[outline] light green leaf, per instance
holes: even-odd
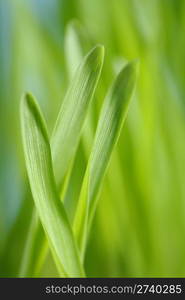
[[[111,157],[111,155],[119,137],[123,124],[125,120],[133,91],[135,86],[138,66],[138,61],[132,61],[125,66],[118,75],[108,93],[103,105],[99,120],[94,142],[87,169],[88,170],[85,176],[84,181],[86,182],[89,176],[89,180],[87,197],[80,197],[79,205],[76,214],[73,229],[76,227],[76,224],[81,224],[81,228],[78,232],[74,230],[77,241],[82,240],[87,231],[87,218],[85,217],[88,212],[88,227],[90,226],[96,206],[97,198],[104,175]],[[83,213],[85,209],[87,213]],[[80,244],[84,246],[84,243]]]
[[[53,158],[53,162],[55,174],[55,179],[58,186],[62,181],[66,173],[68,167],[77,147],[81,132],[89,106],[99,78],[103,64],[104,52],[104,48],[99,45],[95,47],[86,55],[77,69],[73,79],[69,87],[65,98],[62,104],[51,139],[51,149]],[[29,267],[31,258],[29,256],[33,256],[32,251],[29,255],[25,250],[25,255],[26,259],[23,260],[23,265],[21,273],[24,276],[30,276],[31,271]],[[33,243],[35,244],[36,237],[40,236],[39,232],[41,231],[40,224],[37,222],[37,227],[34,231],[30,230],[29,244]],[[37,245],[32,245],[33,252],[36,247],[37,248],[38,254],[38,258],[43,247],[43,240],[40,240],[40,251]],[[35,262],[38,260],[35,257]],[[32,266],[34,263],[32,260]]]
[[[30,185],[34,201],[41,221],[46,234],[55,259],[56,259],[59,271],[62,276],[81,277],[84,275],[79,259],[71,228],[68,221],[64,208],[57,193],[54,177],[51,158],[51,154],[49,142],[45,124],[40,111],[30,94],[26,94],[23,99],[21,107],[21,116],[22,134],[26,164]]]
[[[83,61],[77,69],[75,73],[61,107],[56,123],[51,139],[51,146],[54,168],[55,176],[58,184],[60,184],[65,174],[67,168],[76,150],[88,108],[98,81],[100,74],[102,66],[104,54],[104,48],[98,45],[91,50],[86,56]]]
[[[93,103],[88,110],[86,116],[85,125],[81,134],[79,146],[74,158],[72,167],[70,168],[70,172],[68,172],[67,178],[68,180],[65,179],[65,183],[66,189],[63,188],[63,195],[60,195],[63,199],[66,210],[70,220],[74,220],[74,214],[76,210],[76,205],[78,201],[79,195],[84,174],[86,167],[87,162],[92,144],[94,137],[94,115],[97,104],[97,98],[93,98]],[[66,32],[64,38],[64,44],[66,64],[68,73],[70,78],[73,76],[76,69],[79,64],[82,60],[87,50],[91,48],[88,34],[83,26],[77,20],[73,20],[67,25]]]
[[[132,94],[133,93],[136,81],[138,68],[138,61],[134,61],[127,64],[121,71],[118,75],[109,92],[103,106],[97,128],[94,144],[91,155],[90,162],[90,213],[93,214],[93,207],[95,204],[95,200],[97,193],[99,189],[100,183],[105,172],[111,157],[112,152],[117,142],[128,111],[129,106]]]

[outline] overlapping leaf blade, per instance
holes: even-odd
[[[61,107],[51,139],[51,147],[55,174],[57,182],[60,184],[61,180],[62,180],[70,161],[74,154],[77,147],[83,125],[87,112],[88,108],[98,81],[100,74],[102,66],[104,53],[104,48],[98,45],[91,50],[77,69],[74,76]]]
[[[41,114],[31,95],[27,94],[23,99],[21,109],[22,134],[24,149],[27,170],[33,198],[42,224],[47,236],[55,258],[57,261],[57,266],[60,272],[64,276],[80,277],[84,275],[79,259],[71,228],[68,221],[64,208],[58,196],[53,172],[50,147],[45,124]]]
[[[54,170],[56,176],[55,178],[58,186],[62,181],[66,173],[68,167],[77,147],[84,121],[92,98],[102,69],[104,54],[104,47],[97,45],[86,55],[77,69],[69,87],[58,116],[56,124],[51,139],[51,149],[53,158]],[[34,267],[35,262],[32,260],[32,269],[28,267],[32,254],[35,250],[33,249],[37,248],[38,256],[40,251],[43,251],[44,240],[40,240],[40,247],[34,243],[40,235],[40,225],[38,221],[37,226],[39,228],[30,231],[29,243],[32,244],[33,251],[29,251],[29,254],[25,252],[26,259],[23,260],[23,265],[20,269],[25,271],[20,273],[21,276],[30,276]],[[34,214],[32,219],[35,219]]]
[[[96,205],[98,193],[113,150],[119,137],[123,124],[126,117],[131,97],[135,86],[138,66],[138,61],[132,61],[125,66],[120,72],[109,91],[103,105],[99,120],[95,138],[87,169],[87,172],[83,181],[88,182],[88,193],[86,184],[86,198],[83,191],[76,214],[73,229],[76,237],[83,254],[86,240],[85,236],[93,217]],[[81,223],[81,226],[76,226]],[[89,176],[89,179],[85,178]]]

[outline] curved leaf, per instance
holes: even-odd
[[[123,68],[118,75],[109,91],[103,105],[97,128],[94,142],[87,169],[84,180],[83,182],[88,182],[88,192],[86,190],[86,197],[82,196],[78,206],[73,227],[77,240],[83,241],[80,246],[83,253],[84,242],[86,233],[91,223],[97,203],[97,198],[104,175],[111,157],[111,155],[118,139],[126,117],[132,94],[135,86],[138,66],[138,61],[132,61]],[[81,224],[78,231],[75,228],[77,224]],[[87,181],[87,177],[89,177],[88,181]],[[87,214],[88,216],[88,222],[87,219]]]
[[[51,139],[51,148],[53,159],[54,168],[57,185],[60,185],[66,173],[67,169],[77,147],[81,132],[88,109],[100,75],[102,67],[104,55],[104,47],[97,45],[86,55],[77,69],[73,79],[69,87],[65,98],[62,104]],[[31,276],[33,267],[29,268],[31,257],[36,247],[39,256],[43,248],[44,241],[40,239],[40,252],[38,247],[34,242],[39,239],[41,227],[38,221],[37,225],[37,229],[35,228],[29,232],[29,244],[34,244],[36,246],[32,245],[33,251],[25,251],[25,259],[23,259],[21,270],[21,275],[26,276]],[[33,260],[31,265],[35,264]],[[35,218],[34,213],[32,218]]]
[[[77,147],[81,132],[89,105],[99,78],[103,62],[104,50],[103,46],[98,45],[91,50],[86,56],[83,61],[77,69],[74,76],[63,102],[61,107],[51,139],[51,146],[54,168],[55,176],[57,181],[60,185],[61,180],[62,180],[70,161],[74,154]]]
[[[79,259],[71,228],[68,221],[64,208],[57,193],[52,166],[51,154],[49,142],[45,124],[40,111],[30,94],[26,94],[23,99],[21,109],[22,134],[26,164],[30,185],[34,201],[41,221],[49,241],[52,251],[57,262],[57,268],[58,266],[61,275],[73,277],[79,277],[83,276],[83,271]]]

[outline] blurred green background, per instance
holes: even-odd
[[[85,264],[88,277],[166,277],[185,276],[185,184],[184,180],[185,164],[185,50],[185,0],[28,0],[0,0],[0,183],[0,276],[18,276],[20,266],[30,222],[33,205],[27,180],[20,135],[19,108],[20,97],[24,91],[31,91],[37,98],[43,111],[51,132],[63,96],[70,79],[70,61],[78,47],[68,50],[71,45],[65,34],[68,23],[75,19],[81,24],[83,33],[79,42],[80,52],[84,54],[95,44],[100,43],[105,46],[105,62],[101,78],[95,96],[97,118],[105,93],[123,61],[140,58],[140,71],[136,91],[125,126],[113,156],[105,179],[89,241]],[[58,276],[50,254],[39,276]],[[76,197],[77,188],[74,184],[68,192],[68,197]],[[83,174],[77,168],[77,174],[79,181]],[[86,164],[82,160],[81,169]]]

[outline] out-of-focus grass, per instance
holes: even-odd
[[[19,99],[23,91],[30,90],[35,94],[46,114],[47,124],[51,130],[55,120],[61,97],[63,96],[70,76],[69,63],[64,52],[64,34],[67,23],[74,18],[80,21],[87,33],[87,42],[84,51],[88,51],[92,44],[99,43],[104,44],[106,50],[105,65],[96,95],[97,116],[106,90],[112,80],[113,75],[121,67],[122,59],[128,60],[138,57],[140,61],[140,72],[135,99],[132,104],[127,122],[114,154],[105,179],[90,238],[85,263],[88,276],[185,276],[184,240],[185,232],[185,189],[184,180],[185,158],[185,112],[184,103],[185,91],[184,87],[185,69],[184,51],[185,41],[184,33],[185,27],[185,2],[170,0],[109,0],[77,0],[73,1],[27,0],[6,1],[2,0],[0,4],[0,84],[0,128],[1,132],[0,167],[0,276],[17,276],[31,217],[32,200],[29,194],[20,139],[20,132],[18,116]],[[52,276],[57,274],[50,257],[44,266],[40,276]],[[82,153],[79,149],[79,164],[83,164]],[[70,189],[66,201],[74,190]],[[78,164],[75,172],[78,174]]]

